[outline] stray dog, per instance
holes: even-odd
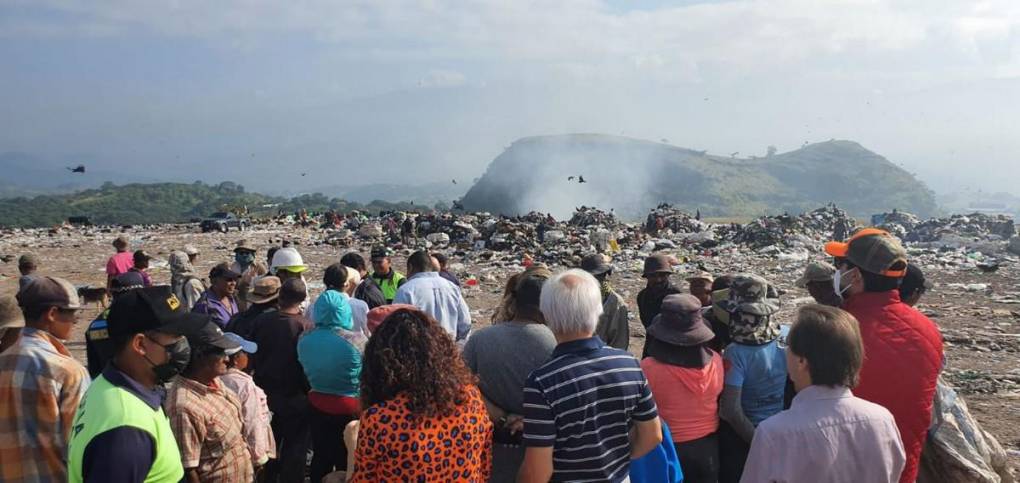
[[[110,300],[110,295],[105,287],[99,287],[81,286],[77,288],[77,294],[82,300],[83,305],[86,305],[90,303],[95,303],[101,307],[104,311],[108,307]]]

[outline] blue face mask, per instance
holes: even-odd
[[[243,266],[247,266],[253,263],[255,258],[254,255],[248,252],[236,252],[235,255],[235,260],[239,265]]]

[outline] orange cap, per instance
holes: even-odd
[[[849,249],[849,245],[852,241],[865,236],[878,235],[888,235],[887,231],[876,228],[865,228],[860,230],[850,238],[844,242],[834,241],[827,242],[824,247],[825,252],[833,257],[842,258],[846,257]]]

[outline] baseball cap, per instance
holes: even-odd
[[[12,296],[4,296],[0,298],[0,329],[17,328],[25,326],[25,321],[22,312],[18,306],[17,300]]]
[[[833,256],[845,258],[854,265],[867,272],[894,278],[902,278],[907,272],[907,261],[906,252],[898,240],[883,230],[870,228],[862,230],[845,243],[830,242],[826,244],[826,252]]]
[[[808,283],[817,282],[828,282],[832,281],[836,268],[832,265],[826,262],[820,261],[816,261],[808,264],[800,278],[796,282],[797,287],[805,288]]]
[[[231,332],[227,332],[223,334],[227,339],[239,345],[241,351],[250,354],[256,353],[258,349],[258,344],[252,341],[245,339],[239,335]]]
[[[74,310],[82,308],[76,289],[71,283],[64,279],[56,277],[35,277],[30,283],[20,290],[16,296],[19,304],[22,308],[33,307],[57,307],[61,309]]]
[[[381,246],[375,246],[371,251],[371,259],[385,258],[391,256],[391,251],[387,247]]]
[[[140,333],[155,330],[176,335],[188,335],[197,331],[210,321],[208,315],[190,313],[172,291],[169,286],[156,286],[129,291],[112,303],[107,319],[108,329],[111,337]]]
[[[208,346],[223,349],[229,356],[243,349],[241,344],[227,337],[220,327],[216,323],[208,320],[201,328],[191,334],[187,334],[188,341],[193,347],[202,346]]]
[[[144,284],[144,279],[140,272],[131,271],[118,275],[111,280],[110,287],[111,292],[118,293],[125,292],[129,290],[143,288]]]
[[[714,280],[712,274],[706,271],[700,271],[685,279],[689,282],[697,280],[702,280],[707,281],[710,285]]]
[[[225,262],[219,264],[215,266],[210,270],[209,277],[211,279],[219,278],[234,279],[238,279],[242,275],[236,272],[231,269],[230,265]]]

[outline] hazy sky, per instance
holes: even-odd
[[[148,177],[215,181],[230,178],[261,189],[386,181],[407,182],[474,178],[512,141],[522,136],[574,132],[621,134],[719,153],[763,154],[770,143],[784,151],[831,138],[854,140],[904,166],[941,191],[978,188],[1016,192],[1020,162],[1020,2],[1013,0],[969,1],[926,0],[880,1],[795,0],[704,2],[562,0],[556,1],[310,1],[243,0],[141,2],[132,0],[4,0],[0,10],[0,151],[22,151],[53,161],[86,160],[92,165]]]

